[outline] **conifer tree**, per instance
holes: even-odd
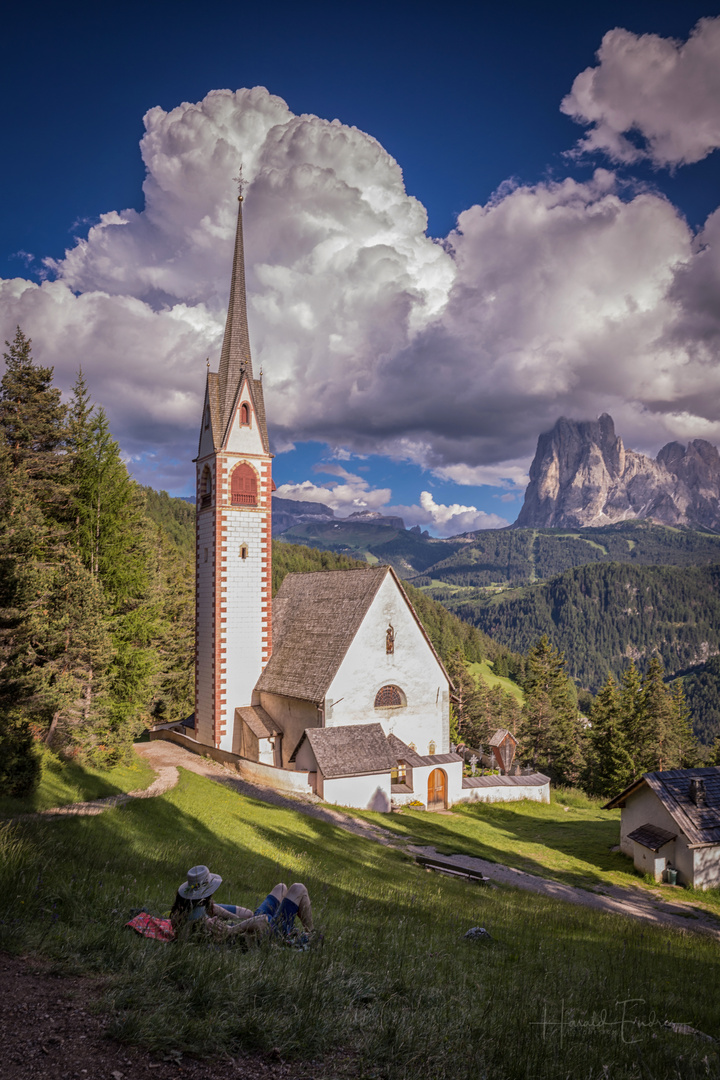
[[[524,681],[525,701],[519,732],[519,751],[524,760],[528,760],[534,768],[548,769],[558,783],[573,784],[579,780],[583,762],[577,706],[577,695],[574,687],[570,687],[566,673],[564,655],[552,646],[547,637],[543,636],[528,654]]]
[[[620,709],[622,730],[624,737],[624,744],[632,763],[632,774],[630,779],[636,779],[647,770],[646,764],[647,758],[646,747],[649,736],[649,727],[647,721],[641,678],[635,665],[633,661],[623,673],[620,685]]]
[[[625,732],[622,721],[620,692],[614,677],[610,675],[594,701],[590,717],[591,723],[588,733],[588,747],[585,786],[592,794],[607,795],[621,791],[631,780],[633,773],[633,761],[627,749]]]

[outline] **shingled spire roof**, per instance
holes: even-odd
[[[243,198],[241,194],[238,198],[238,213],[230,294],[229,304],[219,370],[219,403],[221,414],[221,423],[224,430],[228,422],[238,388],[245,372],[252,381],[252,366],[248,328],[244,256],[242,208]]]
[[[262,380],[253,377],[247,316],[242,210],[243,198],[241,194],[238,204],[238,213],[229,304],[218,374],[208,371],[207,382],[207,397],[211,415],[213,443],[216,450],[220,449],[226,437],[239,393],[246,379],[249,388],[265,452],[270,453],[269,446],[262,385]]]

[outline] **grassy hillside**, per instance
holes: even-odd
[[[421,1074],[436,1080],[518,1079],[557,1080],[567,1077],[657,1078],[676,1077],[681,1053],[683,1080],[719,1075],[716,1046],[672,1033],[663,1021],[687,1023],[712,1036],[720,1036],[716,1003],[708,988],[715,978],[717,942],[507,889],[489,889],[423,872],[402,853],[293,811],[247,799],[184,771],[179,786],[167,794],[92,818],[31,822],[1,834],[0,948],[50,958],[56,972],[83,970],[103,977],[97,1007],[107,1014],[109,1035],[167,1054],[234,1055],[271,1048],[284,1061],[312,1059],[312,1076],[408,1080]],[[268,942],[245,953],[233,948],[163,944],[139,938],[122,926],[131,908],[145,905],[157,914],[167,910],[187,868],[201,860],[224,877],[218,900],[254,904],[277,880],[306,882],[322,937],[304,954]],[[536,862],[561,844],[582,821],[567,814],[567,823],[536,816]],[[464,940],[464,932],[473,925],[486,926],[493,938],[488,943]],[[618,1003],[633,999],[632,1022],[620,1029]],[[523,809],[498,825],[503,837],[512,837]],[[589,859],[605,842],[590,842]],[[431,816],[439,826],[456,820]]]
[[[490,687],[500,686],[505,691],[513,695],[521,705],[524,703],[524,693],[518,684],[506,677],[495,675],[492,669],[491,662],[484,661],[470,664],[469,669],[474,675],[476,679],[481,679]]]

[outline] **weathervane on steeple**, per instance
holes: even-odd
[[[246,186],[246,182],[243,177],[242,164],[240,164],[238,170],[238,175],[234,179],[238,187],[238,201],[242,202],[244,197],[244,190]]]

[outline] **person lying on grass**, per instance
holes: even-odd
[[[213,903],[212,896],[222,882],[220,875],[211,873],[205,865],[190,868],[187,879],[178,889],[170,917],[176,935],[201,928],[219,937],[237,935],[261,937],[267,935],[290,938],[297,915],[306,933],[313,930],[312,910],[308,891],[302,883],[295,883],[288,888],[282,883],[277,884],[254,911],[243,906]]]

